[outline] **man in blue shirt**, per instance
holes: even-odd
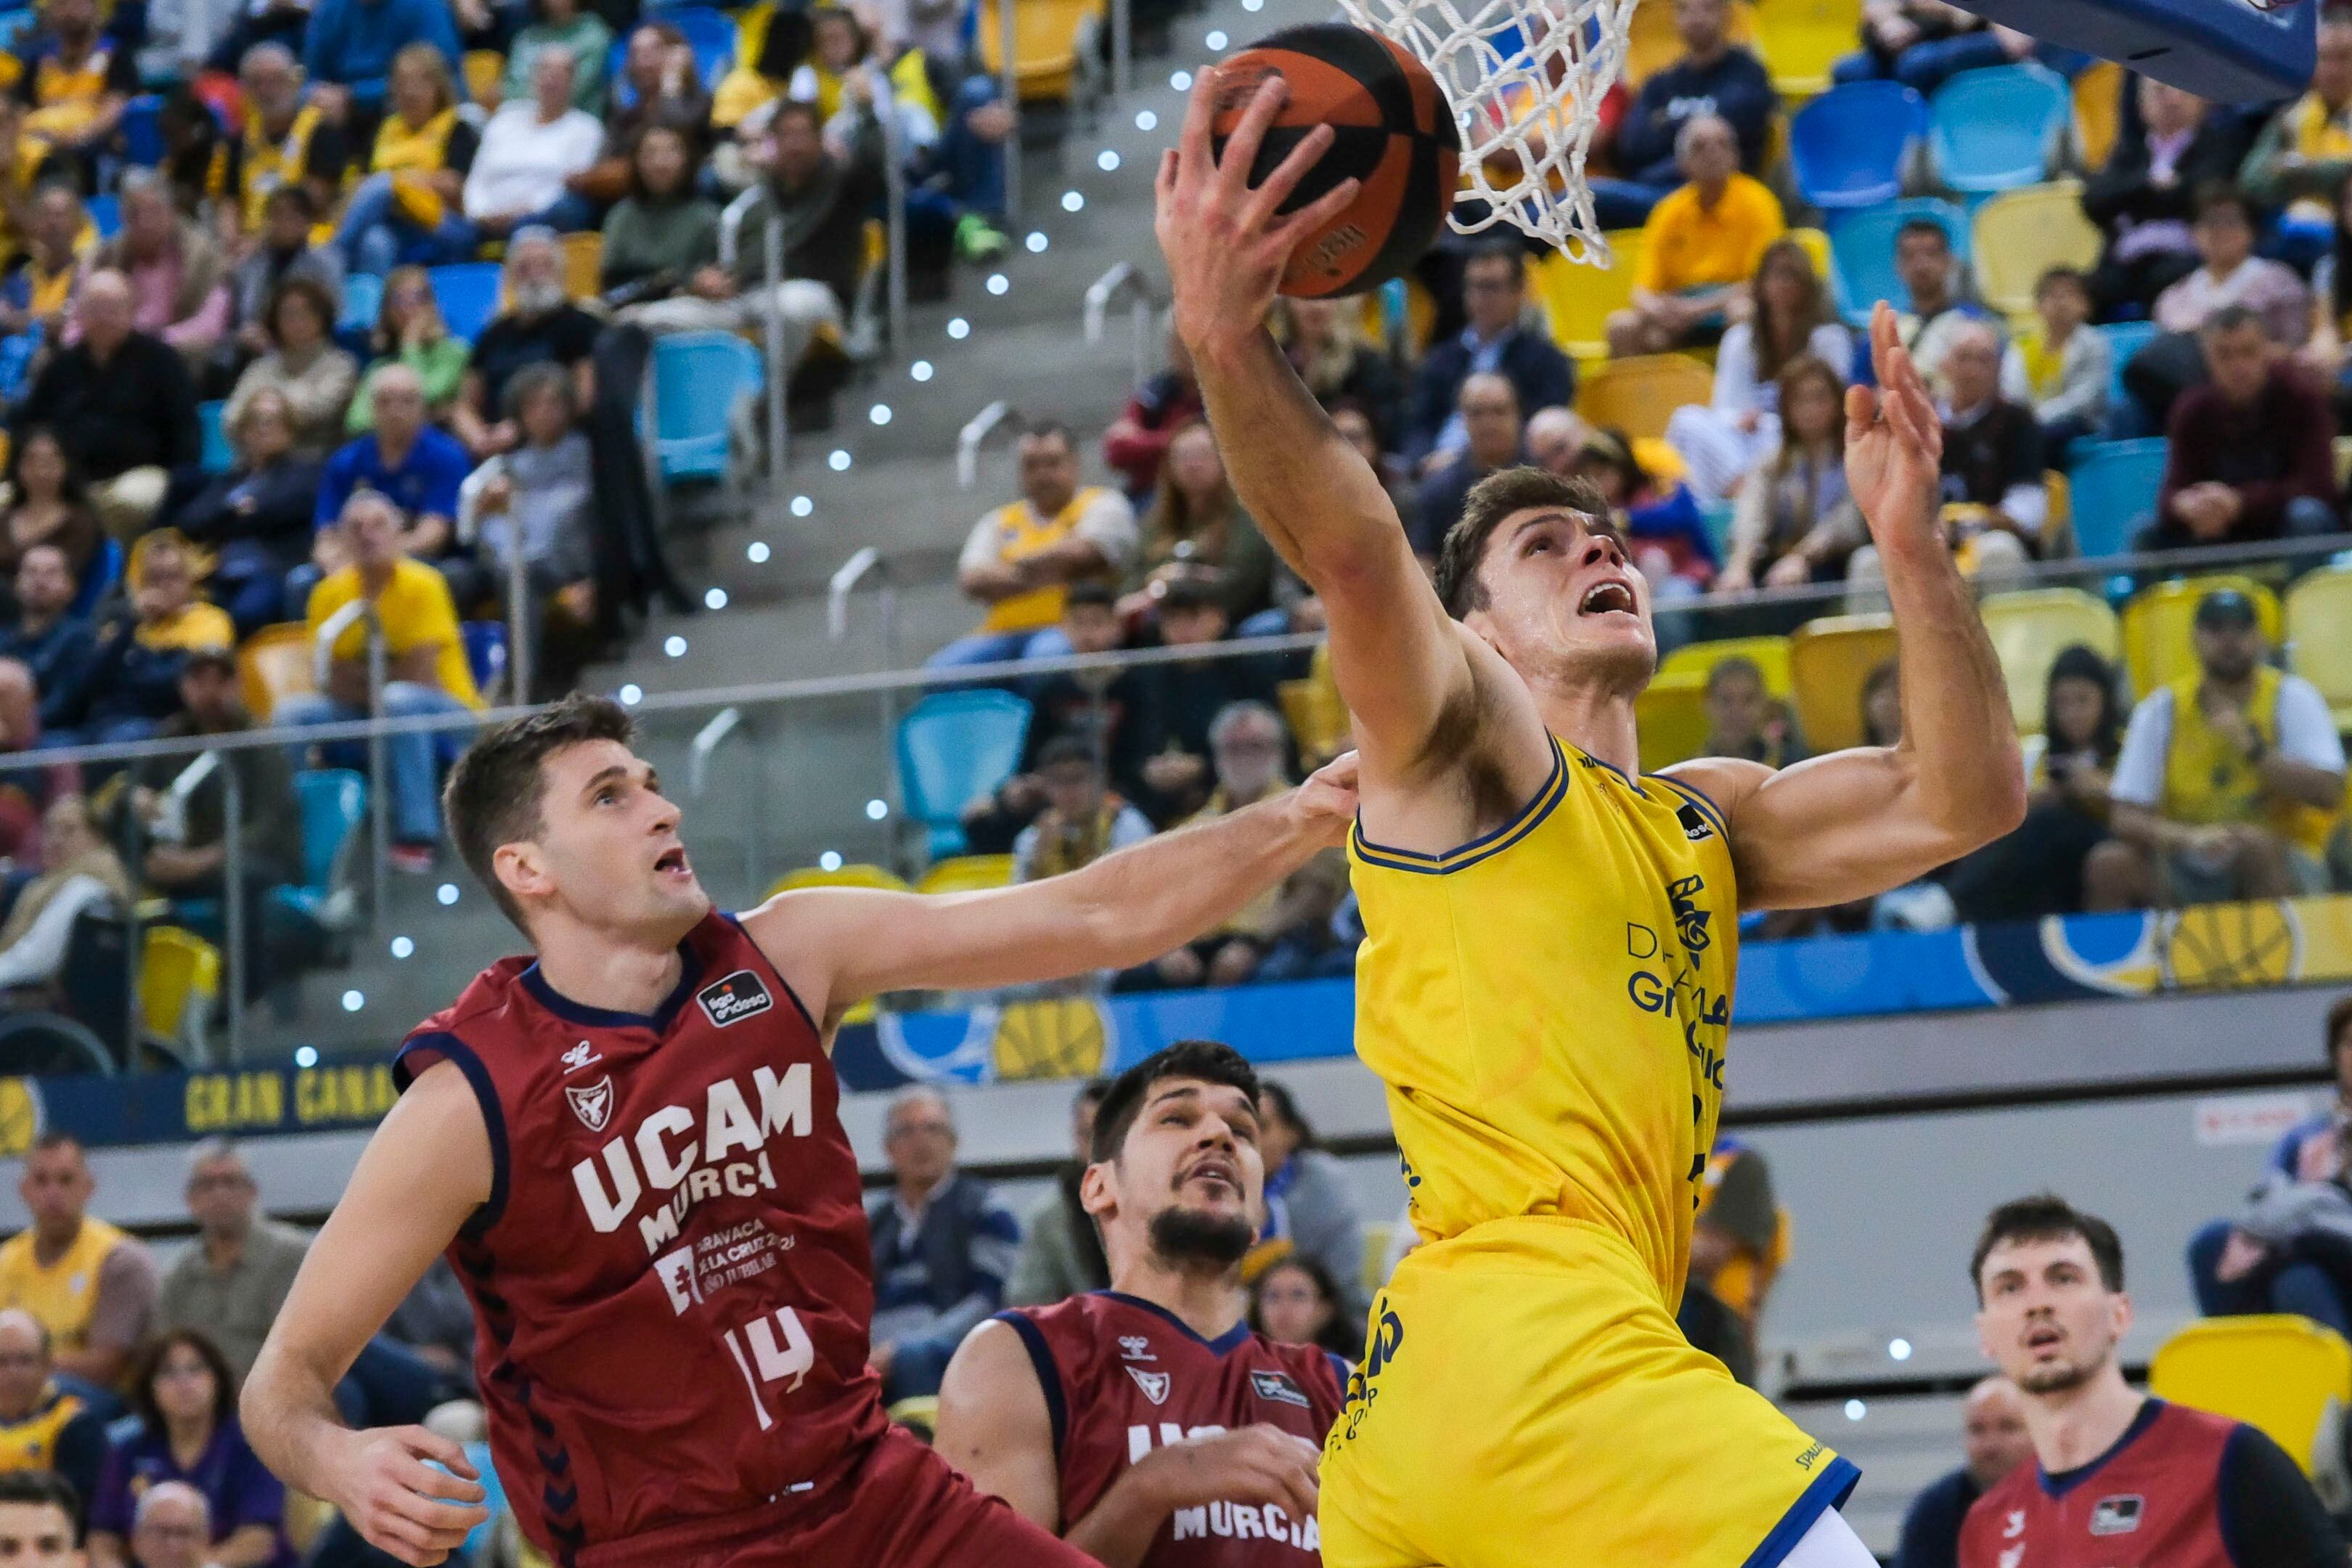
[[[1474,373],[1494,373],[1509,380],[1522,415],[1574,403],[1575,366],[1541,330],[1522,326],[1528,301],[1525,252],[1515,244],[1499,242],[1473,252],[1463,269],[1464,308],[1468,323],[1457,337],[1435,342],[1424,359],[1412,387],[1402,451],[1424,475],[1437,470],[1468,444],[1469,436],[1458,405],[1464,384]]]
[[[45,543],[29,546],[22,555],[14,584],[20,616],[15,627],[0,634],[0,749],[21,750],[34,743],[39,731],[61,729],[78,713],[97,664],[95,632],[89,620],[68,613],[78,590],[66,555],[58,546]]]
[[[465,95],[459,66],[462,47],[447,0],[317,0],[302,40],[302,66],[323,114],[350,129],[357,146],[362,130],[370,134],[383,105],[388,74],[394,56],[410,42],[424,41],[435,47],[448,63],[459,97]]]
[[[369,386],[374,429],[336,450],[326,465],[313,512],[321,552],[331,554],[340,537],[333,530],[352,493],[362,489],[378,491],[393,501],[404,517],[404,552],[436,566],[448,579],[453,599],[461,616],[483,596],[488,583],[476,562],[455,543],[454,528],[460,488],[473,464],[461,442],[428,424],[422,380],[412,367],[394,364],[377,372]],[[299,616],[313,584],[341,560],[315,558],[288,574],[286,605],[289,616]]]
[[[1768,70],[1754,54],[1728,40],[1729,0],[1675,0],[1675,21],[1685,55],[1644,81],[1616,132],[1611,154],[1619,177],[1591,180],[1599,219],[1605,228],[1638,227],[1654,205],[1685,182],[1676,166],[1676,142],[1683,125],[1702,114],[1721,118],[1732,126],[1738,143],[1741,170],[1752,175],[1760,173],[1767,153],[1770,123],[1778,102]]]
[[[947,1361],[968,1331],[1003,1307],[1004,1288],[1019,1243],[1019,1221],[985,1184],[955,1171],[956,1131],[946,1100],[933,1088],[912,1088],[896,1097],[886,1116],[885,1148],[894,1173],[894,1189],[868,1203],[876,1289],[871,1359],[883,1378],[886,1400],[936,1394]]]

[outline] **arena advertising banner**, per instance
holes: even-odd
[[[1925,932],[1882,931],[1748,945],[1741,952],[1732,1017],[1746,1026],[2352,980],[2352,894],[2154,912],[2073,917]],[[838,1034],[834,1059],[847,1090],[885,1090],[919,1080],[975,1084],[1109,1074],[1180,1037],[1219,1037],[1265,1063],[1342,1056],[1351,1051],[1353,993],[1349,980],[1330,979],[1217,990],[1110,996],[1057,994],[1007,995],[965,1012],[854,1013]],[[0,1157],[21,1152],[41,1130],[69,1130],[93,1146],[173,1142],[220,1132],[243,1137],[352,1130],[374,1124],[395,1099],[388,1063],[343,1063],[312,1067],[37,1079],[0,1078]],[[1652,1010],[1674,1005],[1675,976],[1654,932],[1629,926],[1622,953],[1595,958],[1623,966],[1627,1005]]]

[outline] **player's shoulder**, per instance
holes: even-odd
[[[528,954],[502,957],[478,972],[450,1005],[423,1020],[404,1038],[401,1054],[444,1037],[454,1037],[473,1044],[478,1038],[495,1039],[501,1030],[513,1027],[516,1009],[530,1005],[530,996],[521,981],[535,961]]]

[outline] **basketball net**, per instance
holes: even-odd
[[[1426,65],[1451,103],[1462,136],[1461,181],[1448,223],[1462,234],[1508,225],[1578,260],[1606,267],[1610,252],[1595,215],[1584,168],[1601,103],[1623,73],[1633,0],[1339,0],[1351,22],[1395,40]]]

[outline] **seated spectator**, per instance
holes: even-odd
[[[306,194],[310,218],[332,210],[352,157],[352,145],[342,126],[331,121],[307,92],[300,65],[291,49],[279,43],[261,43],[245,54],[236,69],[244,112],[238,135],[228,142],[223,179],[226,201],[233,205],[236,231],[249,237],[268,229],[268,203],[278,191],[292,188]]]
[[[1678,164],[1688,181],[1662,200],[1645,221],[1630,308],[1611,314],[1606,330],[1612,355],[1665,353],[1689,343],[1717,342],[1730,321],[1748,312],[1752,303],[1748,288],[1766,247],[1786,230],[1780,203],[1768,187],[1739,171],[1738,145],[1730,124],[1717,115],[1703,114],[1685,120],[1676,140]]]
[[[512,595],[515,573],[520,571],[526,597],[520,617],[527,638],[540,656],[534,668],[551,697],[568,691],[588,655],[584,641],[595,620],[596,552],[592,466],[588,440],[578,429],[572,379],[560,366],[539,363],[518,372],[507,386],[510,415],[524,437],[513,450],[490,458],[466,480],[460,494],[457,537],[480,552],[481,561],[502,600]],[[518,606],[507,605],[510,621]]]
[[[2194,193],[2232,180],[2245,148],[2241,121],[2235,115],[2217,111],[2197,96],[2148,76],[2135,80],[2139,126],[2120,133],[2105,165],[2087,179],[2081,200],[2085,216],[2104,232],[2101,257],[2088,281],[2097,319],[2104,321],[2146,314],[2162,290],[2199,265],[2190,226]]]
[[[396,107],[401,95],[399,77],[402,61],[423,58],[409,51],[421,48],[437,60],[444,85],[450,85],[462,51],[450,5],[436,0],[315,0],[303,35],[302,65],[325,117],[357,132],[380,116],[389,121],[388,106]]]
[[[1898,327],[1904,344],[1932,390],[1942,393],[1943,359],[1952,337],[1969,322],[1987,320],[1984,310],[1958,294],[1958,267],[1947,230],[1935,219],[1923,216],[1907,219],[1898,227],[1895,243],[1896,272],[1909,298],[1909,310],[1898,311]],[[1857,345],[1856,366],[1867,367],[1867,343]]]
[[[374,132],[363,179],[351,191],[333,239],[350,271],[383,275],[400,263],[436,265],[469,259],[478,237],[462,210],[465,185],[481,140],[475,128],[458,116],[457,88],[444,50],[422,41],[402,48],[391,63],[389,100]],[[373,8],[396,15],[418,0],[372,0]],[[357,12],[370,8],[371,0],[323,0]]]
[[[1339,1159],[1323,1149],[1291,1090],[1276,1079],[1262,1079],[1259,1100],[1260,1144],[1265,1168],[1266,1219],[1242,1268],[1250,1283],[1278,1261],[1294,1256],[1312,1259],[1339,1286],[1346,1317],[1362,1321],[1363,1235],[1352,1187]]]
[[[1024,752],[1031,770],[1046,743],[1067,735],[1088,744],[1121,788],[1132,791],[1143,759],[1135,747],[1139,734],[1134,721],[1141,688],[1132,668],[1110,667],[1060,672],[1034,679],[1026,690],[1034,710]],[[1066,595],[1058,632],[1066,654],[1096,655],[1117,650],[1126,644],[1126,623],[1117,611],[1115,594],[1107,583],[1088,582],[1073,584]],[[1034,773],[1024,772],[964,816],[967,834],[977,846],[983,836],[1002,853],[1043,805]]]
[[[1151,837],[1154,829],[1149,818],[1108,788],[1101,763],[1087,741],[1068,735],[1041,747],[1034,770],[1045,806],[1013,841],[1015,881],[1039,880],[1079,868],[1109,853]]]
[[[1213,435],[1205,421],[1195,421],[1175,433],[1161,469],[1153,502],[1140,521],[1139,548],[1122,612],[1132,616],[1148,614],[1157,594],[1176,577],[1211,574],[1228,621],[1238,627],[1268,607],[1276,557],[1234,493]]]
[[[1023,1219],[1021,1240],[1005,1291],[1006,1307],[1051,1305],[1076,1294],[1105,1289],[1110,1280],[1098,1231],[1080,1197],[1080,1184],[1092,1158],[1092,1135],[1097,1109],[1108,1090],[1110,1079],[1097,1077],[1085,1082],[1073,1099],[1071,1110],[1072,1154],[1056,1166],[1054,1191],[1040,1200]]]
[[[70,613],[78,592],[64,552],[54,543],[42,543],[24,550],[13,582],[17,617],[14,628],[0,633],[0,747],[13,751],[34,746],[45,732],[65,729],[79,713],[96,663],[95,631],[89,618]],[[15,837],[16,823],[6,824],[10,837]]]
[[[583,194],[586,177],[604,142],[604,130],[594,116],[572,105],[574,62],[569,49],[549,45],[533,55],[531,96],[510,100],[489,119],[464,183],[463,215],[482,239],[502,239],[522,227],[542,226],[564,233],[594,228],[597,205]]]
[[[2042,428],[2046,452],[2056,460],[2074,440],[2095,437],[2102,428],[2114,366],[2105,337],[2086,325],[2093,304],[2086,281],[2078,270],[2063,266],[2048,268],[2036,283],[2035,299],[2038,321],[2017,331],[2005,349],[2000,368],[2000,394],[2009,402],[2031,409]]]
[[[0,280],[0,332],[8,338],[4,363],[15,384],[20,385],[35,353],[43,343],[62,342],[82,272],[82,259],[97,247],[98,237],[77,190],[68,182],[46,179],[32,195],[23,261]]]
[[[717,206],[696,193],[692,150],[686,133],[666,124],[648,124],[630,150],[628,192],[606,213],[598,285],[608,304],[632,305],[661,300],[681,292],[724,296],[730,284],[719,264],[719,215]]]
[[[1781,369],[1800,355],[1810,354],[1832,367],[1851,363],[1854,347],[1803,247],[1783,237],[1765,247],[1750,287],[1751,314],[1728,327],[1718,348],[1711,404],[1675,408],[1668,420],[1664,437],[1688,464],[1687,484],[1698,499],[1708,503],[1736,495],[1747,476],[1779,446],[1778,384]]]
[[[2308,334],[2311,296],[2291,268],[2253,254],[2258,226],[2250,202],[2235,190],[2221,185],[2200,194],[2191,233],[2201,264],[2166,288],[2157,299],[2152,317],[2167,333],[2197,333],[2216,311],[2228,305],[2242,305],[2255,312],[2273,342],[2291,349]]]
[[[1916,1496],[1904,1515],[1892,1568],[1958,1568],[1960,1527],[1974,1502],[2034,1454],[2016,1386],[1997,1374],[1981,1379],[1970,1390],[1962,1407],[1965,1463],[1932,1484]]]
[[[181,1329],[160,1334],[143,1352],[129,1380],[129,1400],[138,1418],[138,1430],[112,1452],[90,1510],[89,1548],[92,1568],[127,1568],[137,1503],[142,1495],[166,1483],[180,1482],[199,1492],[209,1506],[212,1537],[205,1561],[225,1568],[289,1568],[297,1560],[284,1534],[285,1489],[247,1446],[237,1421],[235,1375],[219,1348],[202,1331]]]
[[[936,1089],[918,1088],[899,1091],[886,1116],[885,1148],[894,1176],[893,1191],[868,1203],[876,1293],[870,1360],[883,1379],[885,1402],[936,1392],[948,1359],[968,1331],[1003,1306],[1004,1285],[1019,1240],[1018,1222],[984,1183],[955,1171],[956,1131],[946,1100]]]
[[[1264,658],[1203,658],[1137,668],[1134,753],[1144,759],[1131,780],[1137,804],[1154,824],[1163,827],[1189,817],[1204,806],[1214,781],[1209,733],[1216,715],[1235,701],[1254,700],[1272,705],[1278,666]],[[1171,582],[1160,600],[1157,625],[1162,645],[1213,650],[1232,633],[1214,582],[1197,575]]]
[[[163,1278],[155,1309],[158,1330],[194,1329],[212,1336],[237,1383],[247,1373],[307,1253],[308,1234],[261,1213],[257,1182],[236,1143],[217,1136],[194,1144],[188,1152],[185,1200],[198,1234]],[[278,777],[279,805],[290,817],[290,780],[282,769],[282,754],[272,747],[227,753],[240,760],[281,759]]]
[[[50,1334],[32,1314],[16,1307],[0,1310],[0,1474],[52,1470],[70,1483],[78,1500],[93,1495],[109,1451],[105,1423],[80,1396],[56,1387]]]
[[[2326,701],[2311,683],[2264,664],[2265,641],[2253,605],[2241,591],[2224,588],[2207,593],[2198,605],[2193,628],[2199,672],[2146,695],[2133,710],[2109,786],[2113,836],[2091,849],[2084,867],[2084,902],[2091,910],[2167,908],[2233,900],[2283,898],[2326,890],[2326,844],[2345,797],[2346,755]]]
[[[81,690],[79,710],[68,717],[68,727],[45,732],[42,745],[108,744],[151,739],[160,723],[179,710],[179,673],[189,653],[201,648],[226,650],[235,647],[236,632],[227,612],[198,597],[197,587],[211,564],[178,531],[165,527],[141,536],[130,552],[123,578],[131,613],[111,617],[101,623],[89,675]]]
[[[1837,60],[1831,70],[1833,82],[1840,84],[1866,79],[1895,79],[1927,97],[1959,71],[2013,63],[2034,54],[2033,40],[2011,29],[1993,26],[1942,0],[1866,0],[1863,8],[1862,51]]]
[[[156,1287],[155,1263],[144,1244],[88,1211],[96,1189],[82,1145],[71,1133],[54,1131],[38,1135],[24,1159],[17,1189],[31,1224],[0,1246],[0,1305],[29,1311],[51,1334],[58,1383],[110,1413],[119,1404],[112,1392],[148,1330]],[[52,802],[43,819],[42,874],[23,889],[0,928],[0,977],[10,985],[46,980],[61,961],[74,914],[110,899],[127,909],[131,889],[119,859],[93,831],[81,796],[64,794]]]
[[[1007,145],[1017,128],[1017,114],[1001,100],[1001,79],[988,72],[975,72],[958,83],[943,106],[943,123],[935,138],[910,134],[909,219],[913,232],[949,233],[955,259],[981,266],[1000,258],[1011,249],[1011,241],[999,226],[1004,222],[1004,171]],[[892,66],[893,76],[912,62],[929,65],[929,56],[910,49]]]
[[[1345,1300],[1330,1272],[1313,1258],[1295,1252],[1276,1261],[1259,1275],[1250,1289],[1249,1327],[1277,1343],[1315,1345],[1349,1363],[1361,1357],[1364,1347],[1361,1332],[1347,1314]]]
[[[131,286],[121,272],[103,268],[90,274],[78,299],[79,341],[52,353],[14,416],[12,429],[19,432],[37,424],[52,426],[88,481],[92,507],[116,537],[130,537],[147,523],[164,500],[172,469],[196,465],[202,456],[194,386],[185,360],[160,339],[133,329]]]
[[[79,917],[88,911],[128,912],[135,898],[120,857],[94,826],[85,797],[68,793],[54,797],[40,819],[40,873],[21,889],[0,928],[0,994],[37,993],[37,1005],[51,1001]],[[76,1379],[69,1387],[112,1408],[108,1390],[142,1332],[154,1289],[153,1264],[142,1247],[136,1255],[123,1253],[119,1300],[105,1302],[109,1281],[100,1279],[100,1305],[90,1307],[79,1288],[90,1264],[86,1261],[73,1271],[74,1290],[38,1285],[0,1254],[0,1300],[39,1315],[60,1346],[59,1367]],[[43,1233],[37,1211],[35,1229],[26,1232],[28,1267],[54,1274],[58,1254],[74,1255],[79,1244],[39,1242],[52,1261],[39,1264],[29,1239]],[[96,1235],[121,1237],[125,1247],[140,1246],[110,1226]],[[121,1248],[100,1247],[89,1257],[109,1258]]]
[[[1717,658],[1707,669],[1704,699],[1709,732],[1696,755],[1740,758],[1778,769],[1801,759],[1792,737],[1792,721],[1786,705],[1770,696],[1759,665],[1746,656],[1734,655]]]
[[[564,50],[572,64],[571,105],[592,116],[603,116],[606,102],[605,72],[614,37],[604,18],[579,0],[533,0],[530,9],[534,18],[518,31],[509,46],[499,84],[500,98],[510,104],[534,97],[537,60],[551,49]]]
[[[1392,438],[1403,429],[1404,390],[1391,357],[1362,340],[1360,310],[1353,300],[1333,298],[1284,298],[1277,302],[1277,335],[1294,369],[1319,404],[1334,413],[1342,402],[1353,405],[1370,417],[1382,440]]]
[[[1745,1331],[1752,1364],[1754,1334],[1777,1273],[1786,1261],[1781,1212],[1777,1201],[1767,1160],[1756,1147],[1727,1132],[1717,1131],[1702,1180],[1699,1209],[1694,1219],[1688,1288],[1706,1292],[1733,1313]]]
[[[416,374],[428,419],[437,425],[446,419],[460,394],[471,354],[471,343],[448,332],[425,268],[410,266],[394,268],[385,279],[383,301],[369,344],[370,359],[345,419],[346,433],[356,436],[374,429],[374,384],[378,374],[393,364],[404,365]]]
[[[276,186],[263,201],[263,221],[247,254],[232,269],[229,283],[234,318],[240,323],[234,338],[215,358],[227,368],[271,352],[270,307],[282,285],[296,279],[316,285],[329,306],[328,327],[331,333],[340,316],[344,270],[341,254],[331,246],[312,243],[312,233],[319,213],[305,182],[292,181]]]
[[[1763,173],[1771,122],[1779,104],[1768,70],[1752,52],[1729,41],[1731,0],[1675,0],[1674,24],[1685,53],[1644,80],[1616,130],[1610,151],[1619,177],[1591,180],[1602,227],[1635,227],[1683,181],[1678,167],[1680,134],[1692,119],[1707,114],[1723,120],[1736,133],[1738,168],[1751,175]]]
[[[330,532],[357,494],[370,490],[387,498],[401,516],[400,549],[408,556],[436,567],[446,579],[454,601],[470,606],[487,595],[488,582],[470,555],[460,549],[454,531],[462,485],[470,468],[467,452],[455,437],[427,424],[421,377],[403,364],[383,368],[372,380],[374,431],[347,443],[329,459],[314,500],[313,524],[320,531],[310,564],[295,568],[286,581],[286,609],[290,615],[301,607],[320,575],[344,563],[341,534]]]
[[[711,100],[704,88],[692,47],[674,24],[657,19],[643,20],[630,34],[620,79],[609,94],[605,114],[607,163],[625,159],[646,128],[658,123],[681,134],[698,155],[707,145],[710,126]],[[617,198],[625,179],[625,169],[614,173],[600,194]]]
[[[1104,464],[1125,477],[1127,494],[1132,503],[1146,503],[1157,486],[1160,467],[1176,431],[1206,416],[1189,352],[1180,334],[1171,328],[1167,340],[1168,366],[1138,386],[1119,416],[1106,428],[1103,443]]]
[[[46,145],[23,134],[24,105],[11,94],[0,90],[0,268],[13,267],[23,253],[28,204],[49,158]],[[65,172],[61,170],[49,177],[58,178]]]
[[[89,502],[86,485],[56,431],[45,425],[22,428],[9,453],[5,530],[0,530],[0,572],[13,577],[26,552],[37,545],[52,544],[63,552],[79,598],[98,557],[105,535]]]
[[[2137,549],[2150,550],[2327,533],[2336,529],[2337,496],[2332,452],[2336,428],[2328,399],[2275,345],[2252,308],[2237,304],[2216,310],[2197,336],[2209,380],[2175,399],[2167,428],[2168,452],[2154,524],[2139,536]]]
[[[1633,562],[1649,584],[1654,605],[1688,599],[1706,592],[1717,569],[1715,549],[1696,503],[1686,486],[1675,479],[1653,478],[1621,430],[1590,429],[1570,458],[1567,477],[1584,479],[1597,489],[1626,538]]]
[[[2188,1248],[2188,1264],[2201,1311],[2209,1316],[2295,1313],[2342,1334],[2352,1337],[2352,1203],[2344,1185],[2352,1168],[2352,998],[2338,998],[2326,1012],[2323,1033],[2336,1094],[2334,1103],[2286,1131],[2275,1146],[2258,1187],[2234,1220],[2215,1220],[2197,1231]]]
[[[1573,405],[1576,375],[1572,364],[1540,328],[1523,324],[1528,306],[1525,252],[1517,245],[1498,243],[1474,252],[1463,268],[1463,286],[1467,324],[1456,339],[1433,343],[1415,379],[1406,428],[1398,448],[1424,475],[1450,462],[1470,439],[1458,404],[1464,383],[1474,373],[1499,374],[1510,382],[1521,411]]]
[[[372,604],[383,641],[387,682],[380,695],[379,711],[386,717],[454,715],[480,710],[485,706],[473,681],[446,582],[440,574],[405,552],[399,510],[379,491],[362,489],[344,503],[339,524],[348,563],[327,574],[309,595],[307,620],[314,647],[328,618],[362,595]],[[388,855],[394,870],[414,875],[430,872],[440,833],[438,768],[463,748],[462,728],[398,733],[386,742],[394,843]],[[283,697],[272,716],[274,725],[288,727],[356,721],[370,715],[368,630],[356,620],[344,626],[334,643],[324,691]],[[365,747],[347,741],[321,747],[335,766],[364,766]]]
[[[213,1531],[210,1505],[203,1493],[185,1482],[167,1480],[155,1483],[140,1493],[133,1507],[131,1531],[127,1543],[128,1562],[134,1568],[203,1568],[208,1562]]]
[[[133,50],[102,35],[100,0],[45,0],[35,24],[0,70],[10,81],[10,90],[27,109],[21,127],[26,137],[48,146],[79,171],[85,189],[93,189],[100,157],[119,129],[128,100],[142,89]]]
[[[1465,437],[1464,445],[1423,479],[1417,493],[1418,515],[1409,522],[1408,536],[1416,555],[1434,560],[1448,531],[1460,516],[1468,492],[1484,477],[1526,460],[1520,405],[1511,380],[1498,372],[1475,372],[1462,380],[1458,392],[1459,416]]]
[[[133,295],[132,326],[177,348],[194,367],[205,363],[228,331],[231,301],[226,264],[200,224],[180,215],[168,186],[152,171],[131,169],[121,177],[120,195],[122,229],[113,239],[100,246],[93,265],[122,273]]]
[[[1756,586],[1791,587],[1843,578],[1848,558],[1868,534],[1845,483],[1843,385],[1839,371],[1810,354],[1801,354],[1783,366],[1778,378],[1779,434],[1775,448],[1757,467],[1736,498],[1727,561],[1715,584],[1718,591],[1741,592]]]
[[[2333,9],[2319,17],[2316,55],[2309,89],[2280,109],[2262,129],[2238,175],[2249,200],[2262,207],[2289,209],[2288,215],[2318,225],[2327,222],[2327,207],[2339,185],[2352,174],[2352,17]]]
[[[517,231],[509,243],[504,266],[505,304],[477,338],[457,400],[451,407],[451,428],[477,461],[514,448],[523,439],[519,425],[500,412],[507,408],[507,383],[528,364],[554,363],[574,376],[579,407],[589,406],[595,394],[593,358],[601,327],[596,319],[570,301],[565,287],[562,248],[553,231],[536,226]]]
[[[51,1471],[28,1469],[16,1472],[0,1472],[0,1554],[31,1568],[83,1568],[87,1559],[77,1545],[81,1531],[79,1513],[86,1506],[69,1481]]]
[[[980,629],[950,643],[927,661],[932,668],[1023,658],[1034,638],[1055,626],[1067,586],[1078,582],[1115,579],[1125,572],[1139,546],[1135,520],[1124,498],[1106,487],[1079,487],[1076,456],[1068,430],[1056,423],[1034,426],[1021,437],[1018,449],[1023,498],[982,516],[968,535],[959,561],[957,584],[962,595],[988,607]]]
[[[226,431],[236,458],[228,471],[214,476],[173,514],[173,526],[215,557],[214,585],[241,639],[260,627],[285,619],[285,586],[289,574],[309,562],[315,531],[314,516],[325,466],[295,447],[290,405],[276,388],[265,388],[247,398]]]
[[[265,320],[271,350],[247,366],[233,388],[224,410],[224,423],[235,424],[251,398],[263,390],[275,391],[285,400],[298,450],[307,456],[320,457],[340,444],[347,407],[357,385],[358,367],[352,355],[333,342],[334,302],[329,289],[312,279],[298,275],[283,280],[269,301]]]
[[[807,6],[759,1],[739,13],[735,62],[711,90],[710,122],[723,154],[748,150],[765,128],[767,110],[792,95],[793,79],[814,47],[814,26]],[[751,175],[748,160],[722,158],[713,170],[727,189],[739,191]]]
[[[2346,414],[2352,411],[2352,354],[2347,354],[2347,327],[2352,327],[2352,176],[2348,176],[2336,193],[2334,222],[2326,252],[2319,257],[2311,276],[2313,300],[2310,334],[2294,356],[2330,391],[2340,427]]]
[[[2027,816],[2017,829],[1957,862],[1945,881],[1962,921],[2031,920],[2083,910],[2083,868],[2091,850],[2109,833],[2111,780],[2120,749],[2124,721],[2114,669],[2092,649],[2076,644],[2060,651],[2048,676],[2043,733],[2026,742],[2030,791]]]

